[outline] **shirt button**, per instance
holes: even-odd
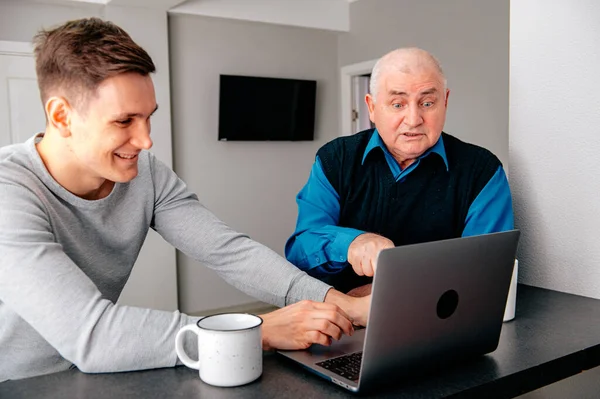
[[[340,256],[340,261],[344,261],[344,257],[342,256]]]
[[[316,257],[316,262],[320,262],[320,258],[318,257]]]

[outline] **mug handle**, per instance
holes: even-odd
[[[190,324],[185,326],[179,330],[176,336],[175,345],[175,349],[178,356],[181,360],[183,364],[190,368],[194,369],[199,370],[200,364],[200,359],[197,361],[192,360],[186,353],[183,346],[183,340],[185,332],[192,332],[197,335],[199,335],[200,331],[196,324]]]

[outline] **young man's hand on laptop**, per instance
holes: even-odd
[[[313,344],[330,345],[333,339],[339,340],[343,334],[352,335],[354,329],[352,324],[351,317],[338,306],[332,303],[317,302],[305,300],[282,308],[270,313],[259,316],[264,320],[263,327],[263,349],[267,350],[276,349],[291,350],[308,348]]]
[[[355,238],[351,243],[348,249],[348,254],[347,259],[350,264],[357,275],[362,276],[367,276],[372,277],[376,270],[376,264],[378,255],[381,250],[394,247],[394,243],[387,238],[373,233],[363,233]]]
[[[353,325],[358,326],[366,326],[370,307],[371,296],[370,295],[362,297],[353,297],[331,288],[327,293],[324,300],[325,303],[330,303],[336,305],[344,311],[349,317]]]
[[[353,309],[357,314],[353,317],[353,323],[355,326],[366,327],[368,319],[370,307],[371,299],[371,295],[369,294],[362,297],[358,297],[354,298],[355,302]]]

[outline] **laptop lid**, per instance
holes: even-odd
[[[302,364],[324,378],[353,391],[368,389],[388,383],[395,378],[437,367],[463,358],[481,355],[494,351],[498,344],[519,236],[519,230],[395,247],[382,251],[379,255],[373,286],[368,327],[327,347],[315,345],[305,351],[281,351],[282,354]],[[351,381],[319,366],[326,359],[363,350],[362,361],[358,381]]]
[[[447,363],[492,352],[498,345],[520,231],[514,230],[504,232],[404,246],[382,251],[379,256],[377,270],[374,280],[368,327],[366,333],[360,380],[361,386],[376,385],[391,374],[404,375],[442,366]]]

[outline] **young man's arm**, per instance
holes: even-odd
[[[236,232],[220,220],[200,203],[198,199],[172,171],[159,161],[152,157],[152,173],[156,189],[155,210],[151,227],[155,229],[165,239],[184,253],[217,272],[223,279],[242,291],[260,300],[280,307],[303,300],[323,301],[330,286],[309,276],[292,265],[272,250],[241,233]]]
[[[304,272],[298,269],[270,249],[231,229],[200,204],[197,198],[175,174],[155,158],[152,162],[152,172],[157,190],[155,201],[155,211],[152,227],[168,241],[188,255],[214,270],[228,282],[242,291],[258,299],[281,307],[305,300],[324,302],[328,306],[314,305],[314,308],[297,306],[293,310],[278,311],[266,318],[271,320],[306,321],[321,319],[321,323],[325,326],[321,332],[339,330],[347,334],[352,332],[349,319],[360,325],[366,322],[367,303],[369,298],[358,300],[339,293],[326,284],[309,276]],[[265,330],[269,331],[269,323],[264,323]],[[305,340],[300,347],[312,343]],[[310,330],[310,323],[305,325]]]
[[[5,356],[0,367],[11,378],[17,378],[22,370],[14,370],[15,365],[26,363],[29,375],[43,374],[53,370],[63,357],[85,372],[112,372],[174,366],[178,361],[173,347],[175,334],[183,326],[198,319],[176,312],[169,312],[116,305],[104,297],[92,281],[69,257],[58,242],[46,213],[45,206],[32,190],[12,184],[2,184],[0,188],[0,275],[0,323],[5,331],[14,331],[20,342],[27,342],[27,349],[16,350],[14,337],[0,335],[0,342]],[[187,345],[194,346],[191,336]]]

